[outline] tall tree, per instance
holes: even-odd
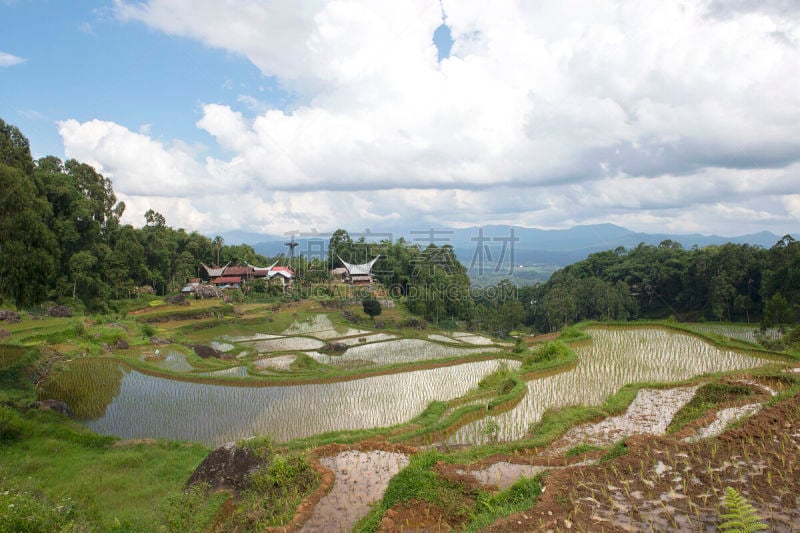
[[[0,120],[0,207],[0,294],[10,295],[18,308],[44,301],[55,267],[56,242],[48,223],[51,217],[50,207],[33,173],[33,164],[27,140],[17,128]]]

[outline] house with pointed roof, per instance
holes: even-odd
[[[223,276],[225,269],[229,266],[230,262],[227,263],[227,264],[221,267],[210,267],[203,263],[201,263],[205,270],[209,279],[212,280],[219,277]]]
[[[379,254],[372,261],[361,264],[351,264],[343,260],[341,257],[337,256],[343,265],[347,272],[345,277],[345,281],[354,285],[370,285],[374,280],[372,272],[372,268],[380,256]]]

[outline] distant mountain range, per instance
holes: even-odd
[[[782,237],[766,231],[734,237],[694,234],[654,234],[635,232],[614,224],[578,225],[565,230],[545,230],[505,225],[493,225],[455,229],[403,230],[376,232],[351,232],[351,239],[356,240],[363,236],[370,243],[389,238],[395,240],[402,237],[412,244],[417,243],[424,247],[432,242],[437,245],[451,244],[460,261],[467,266],[474,281],[480,284],[493,284],[505,277],[523,283],[546,280],[554,270],[583,259],[592,253],[622,247],[629,249],[641,243],[656,245],[666,240],[678,242],[685,248],[734,243],[771,247]],[[291,238],[236,231],[222,234],[226,244],[249,244],[261,255],[272,257],[288,253],[287,243]],[[310,257],[323,257],[327,252],[329,234],[299,235],[294,239],[298,244],[294,254]]]

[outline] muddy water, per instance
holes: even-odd
[[[370,506],[381,499],[391,478],[409,463],[408,457],[404,454],[374,450],[369,452],[351,451],[343,452],[335,456],[321,458],[319,463],[333,471],[336,477],[331,491],[318,502],[311,517],[302,528],[302,532],[318,532],[331,533],[351,531],[354,524],[369,512]]]
[[[552,470],[553,467],[534,465],[529,465],[519,464],[502,461],[493,464],[481,470],[457,470],[458,473],[471,475],[484,485],[495,485],[501,490],[509,487],[515,482],[523,477],[533,477],[537,474],[546,470]]]

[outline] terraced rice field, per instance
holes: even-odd
[[[367,362],[378,365],[384,365],[432,360],[477,354],[499,352],[499,348],[494,347],[478,348],[466,348],[444,345],[420,339],[399,339],[382,342],[358,345],[351,347],[341,355],[328,355],[313,351],[305,353],[322,363],[332,365],[348,365],[355,361]]]
[[[493,418],[499,426],[498,437],[502,440],[514,440],[524,437],[531,423],[539,421],[546,409],[577,405],[598,405],[626,384],[641,382],[668,382],[684,380],[704,373],[753,368],[766,364],[766,360],[729,350],[722,350],[696,337],[659,328],[588,328],[587,332],[593,340],[575,348],[579,362],[574,369],[551,376],[530,380],[525,398],[514,409]],[[447,441],[452,444],[474,444],[489,441],[485,429],[488,420],[479,420],[462,428]]]
[[[268,434],[279,442],[330,431],[389,426],[403,422],[419,414],[431,401],[453,399],[475,387],[481,378],[501,367],[500,361],[483,361],[433,369],[379,376],[338,383],[271,387],[226,386],[178,381],[143,374],[112,361],[82,359],[71,364],[70,371],[60,374],[41,391],[42,397],[61,399],[72,406],[77,416],[96,432],[128,438],[164,438],[196,441],[214,445],[254,435]]]
[[[754,344],[758,344],[758,339],[761,334],[757,327],[739,325],[719,324],[692,324],[688,326],[691,330],[699,333],[714,334],[735,339]],[[763,335],[767,340],[777,340],[781,338],[782,334],[780,330],[776,328],[770,328],[765,331]]]
[[[329,339],[333,338],[369,334],[373,331],[348,328],[336,327],[325,314],[316,314],[303,321],[294,321],[292,325],[282,332],[285,335],[310,335],[322,339]]]

